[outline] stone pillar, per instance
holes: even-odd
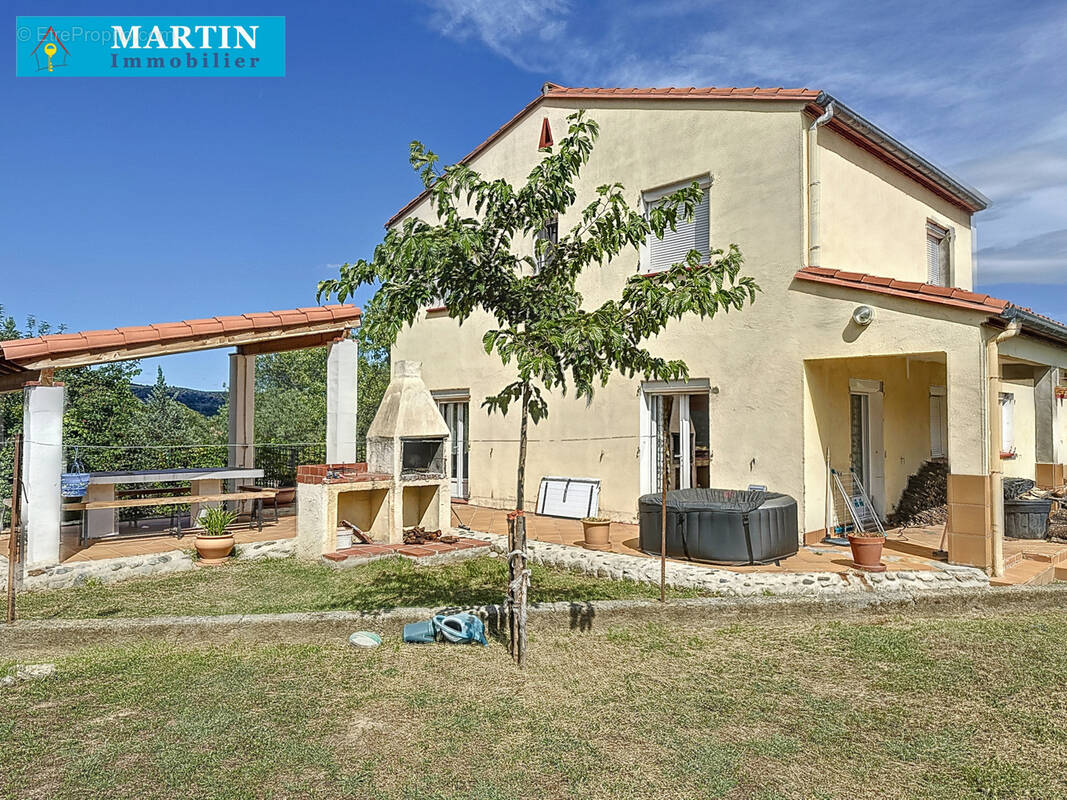
[[[62,384],[48,386],[32,385],[24,387],[24,399],[22,477],[25,492],[22,501],[22,522],[26,537],[25,567],[32,568],[57,564],[60,560],[62,498],[60,492],[61,474],[63,470],[63,416],[66,390]]]
[[[992,566],[991,501],[989,475],[949,474],[947,487],[948,503],[948,520],[947,525],[949,562],[987,569]]]
[[[254,467],[254,458],[255,356],[239,353],[230,354],[229,408],[229,430],[228,467]]]
[[[327,412],[326,463],[354,463],[357,458],[357,431],[356,426],[358,367],[358,343],[353,339],[345,339],[329,346],[327,368]]]

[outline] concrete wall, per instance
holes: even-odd
[[[953,285],[970,290],[973,284],[971,231],[969,213],[935,194],[828,127],[823,126],[819,132],[821,196],[821,266],[921,282],[927,281],[926,227],[928,219],[953,232],[952,255]]]
[[[738,244],[745,256],[745,269],[764,289],[754,305],[740,313],[673,324],[649,347],[654,352],[688,362],[691,377],[707,379],[710,387],[711,484],[730,488],[758,483],[795,495],[804,504],[805,486],[816,487],[801,517],[808,529],[822,526],[824,471],[817,436],[806,446],[804,426],[815,423],[805,407],[804,359],[947,351],[950,417],[979,425],[982,419],[981,314],[796,281],[792,277],[805,260],[804,132],[809,121],[798,106],[708,102],[663,107],[647,102],[629,104],[588,102],[589,114],[601,124],[601,138],[582,179],[575,209],[589,203],[597,185],[621,179],[635,204],[642,190],[711,172],[711,245]],[[531,429],[526,494],[532,509],[540,478],[546,474],[601,478],[601,514],[617,519],[633,519],[640,490],[640,380],[615,377],[588,403],[570,397],[552,397],[549,419]],[[504,508],[513,502],[518,422],[516,414],[487,416],[479,403],[514,379],[480,344],[490,319],[478,314],[461,327],[439,311],[427,315],[399,337],[392,357],[422,360],[425,383],[433,390],[470,389],[470,501]],[[521,181],[539,157],[536,148],[542,116],[548,115],[554,131],[562,132],[572,104],[557,103],[525,119],[475,159],[472,166],[489,176]],[[639,265],[636,252],[582,276],[580,287],[589,305],[617,295]],[[978,472],[984,467],[982,444],[966,424],[950,429],[950,447],[957,472]],[[876,307],[876,321],[859,330],[849,320],[860,303]],[[574,217],[561,219],[561,231],[575,223]],[[413,213],[428,215],[425,201]],[[918,419],[926,426],[927,410]],[[928,445],[928,432],[918,436]]]

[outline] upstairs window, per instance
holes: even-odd
[[[644,272],[658,272],[668,269],[674,264],[684,262],[689,251],[696,250],[706,260],[710,254],[710,176],[696,179],[703,190],[702,200],[694,209],[693,217],[687,221],[679,215],[674,232],[668,228],[661,239],[657,239],[654,234],[650,234],[642,255],[642,267]],[[691,184],[693,178],[656,190],[644,192],[642,197],[646,210],[654,207],[668,195]]]
[[[552,218],[535,236],[535,252],[536,272],[539,272],[552,263],[554,246],[558,244],[558,218]]]
[[[937,286],[947,287],[951,285],[951,273],[950,252],[951,234],[949,230],[940,226],[933,222],[928,222],[926,228],[927,282]]]

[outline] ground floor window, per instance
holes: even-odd
[[[695,392],[671,391],[658,391],[646,388],[644,392],[642,459],[645,469],[641,488],[645,492],[662,491],[664,476],[664,449],[668,447],[666,478],[667,490],[700,487],[709,488],[711,484],[711,463],[709,405],[709,394],[707,390]]]
[[[455,399],[451,396],[437,398],[438,406],[449,428],[451,439],[451,497],[465,499],[469,496],[469,398]]]
[[[1001,411],[1001,452],[1005,454],[1015,454],[1014,425],[1015,398],[1013,393],[1001,392],[999,396]]]

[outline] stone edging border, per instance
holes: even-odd
[[[880,573],[866,573],[856,570],[844,573],[817,572],[813,573],[737,572],[712,566],[668,561],[666,569],[666,584],[678,588],[696,588],[716,596],[731,597],[776,596],[805,597],[824,597],[868,593],[909,596],[933,592],[938,593],[966,590],[971,591],[989,589],[989,577],[977,568],[944,564],[930,571],[915,570]],[[528,539],[527,550],[530,561],[536,564],[579,570],[603,578],[658,584],[660,579],[660,565],[658,559],[586,550],[582,548]],[[458,528],[457,534],[486,541],[496,553],[507,553],[506,536]]]

